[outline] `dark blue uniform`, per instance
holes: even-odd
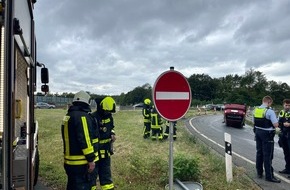
[[[279,135],[279,140],[278,142],[280,147],[282,147],[284,153],[284,157],[286,164],[285,163],[285,168],[282,172],[281,170],[280,173],[290,174],[290,129],[289,127],[285,127],[284,124],[285,122],[289,122],[290,124],[290,111],[287,111],[281,110],[279,114],[279,119],[278,117],[279,123],[279,128],[281,129],[281,133]]]
[[[265,176],[266,180],[271,181],[272,181],[276,180],[273,174],[272,162],[274,149],[274,143],[275,129],[273,125],[274,123],[278,123],[278,121],[274,111],[264,105],[261,105],[261,106],[255,109],[254,112],[254,126],[256,145],[256,167],[257,173],[259,177],[262,177],[263,173],[263,167],[264,165],[265,172]]]
[[[97,169],[96,167],[93,172],[89,173],[88,170],[88,162],[97,162],[99,158],[98,157],[98,137],[97,124],[93,118],[87,113],[91,111],[88,104],[80,103],[73,103],[73,106],[70,107],[66,116],[64,117],[61,132],[62,130],[62,134],[64,153],[64,168],[66,172],[68,178],[67,185],[67,190],[91,190],[96,189]]]

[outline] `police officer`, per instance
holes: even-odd
[[[272,163],[274,148],[274,144],[275,128],[279,126],[277,118],[274,111],[270,107],[273,101],[270,96],[265,96],[262,101],[262,105],[254,109],[254,128],[256,144],[256,168],[258,177],[262,179],[263,173],[263,166],[264,164],[265,176],[265,180],[271,182],[280,183],[281,181],[273,176],[273,172]]]
[[[147,98],[144,101],[143,110],[142,108],[142,113],[144,120],[143,119],[144,123],[143,134],[143,138],[145,139],[150,137],[151,123],[151,100]]]
[[[83,91],[79,91],[81,92],[76,93],[73,100],[72,106],[70,106],[67,113],[64,117],[61,130],[62,134],[64,153],[64,168],[66,172],[67,176],[67,190],[92,190],[96,189],[97,167],[94,163],[98,161],[98,154],[97,150],[98,146],[98,137],[97,124],[93,118],[88,114],[91,110],[89,105],[90,95]]]
[[[167,119],[165,124],[166,126],[166,127],[163,137],[163,139],[167,139],[169,135],[169,133],[170,123]],[[177,122],[176,121],[172,122],[173,124],[173,140],[176,140],[177,136],[177,132],[176,134],[177,129],[176,126]]]
[[[279,171],[279,173],[286,174],[290,174],[290,99],[284,99],[283,101],[283,105],[284,109],[279,112],[279,118],[278,116],[279,123],[279,127],[281,130],[280,134],[279,135],[279,139],[278,144],[279,142],[280,147],[282,147],[284,154],[284,158],[286,163],[285,165],[285,169],[281,171]]]
[[[113,98],[108,96],[101,100],[96,99],[97,107],[97,111],[91,114],[97,119],[98,123],[100,136],[99,147],[99,151],[100,159],[98,162],[98,169],[99,179],[102,190],[113,190],[114,186],[111,173],[111,156],[114,152],[113,151],[113,143],[116,139],[114,129],[114,123],[113,119],[112,114],[116,112],[116,104]]]
[[[153,107],[151,115],[151,138],[152,140],[156,140],[158,136],[158,140],[163,140],[163,130],[162,126],[163,122],[161,117],[157,112],[157,110]]]

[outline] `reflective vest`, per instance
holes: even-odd
[[[279,113],[279,125],[282,131],[290,131],[290,128],[288,127],[284,127],[283,123],[288,122],[290,122],[290,112],[287,111],[286,113],[285,110],[281,110]]]
[[[261,108],[257,107],[259,108],[255,108],[254,113],[254,126],[256,126],[262,128],[269,128],[273,127],[273,125],[271,121],[272,120],[266,119],[266,112],[267,112],[269,108]]]

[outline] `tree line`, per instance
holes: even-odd
[[[265,95],[269,95],[274,99],[274,104],[281,105],[284,98],[290,98],[290,88],[288,84],[284,82],[278,82],[271,80],[269,81],[262,72],[251,69],[240,76],[236,74],[234,75],[230,74],[219,78],[213,78],[206,74],[194,74],[187,78],[189,84],[191,88],[192,98],[192,106],[210,103],[237,103],[246,104],[252,106],[261,104],[262,99]],[[128,92],[113,96],[117,103],[124,106],[127,105],[133,105],[144,101],[145,98],[150,98],[152,101],[152,86],[147,83],[145,85],[139,86]],[[56,94],[57,96],[74,97],[74,93],[63,93],[61,94]],[[106,96],[104,95],[91,94],[92,98],[100,98]],[[55,96],[55,94],[48,94]]]

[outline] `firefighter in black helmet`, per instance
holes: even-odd
[[[97,124],[93,117],[88,113],[91,111],[89,103],[90,95],[83,91],[81,91],[75,94],[72,105],[68,110],[67,114],[64,117],[61,130],[62,134],[64,153],[64,168],[66,172],[67,176],[67,190],[92,190],[96,189],[97,169],[97,165],[95,164],[98,160],[98,137]]]
[[[143,109],[142,110],[142,114],[144,118],[144,123],[143,134],[143,138],[145,138],[145,139],[150,137],[151,123],[151,108],[152,110],[151,104],[151,100],[147,98],[144,101]]]
[[[113,119],[112,114],[116,112],[116,104],[113,98],[108,96],[101,100],[96,99],[97,107],[97,111],[91,114],[97,119],[98,123],[100,136],[99,147],[99,153],[100,159],[98,163],[98,169],[99,179],[101,187],[102,190],[113,190],[114,186],[111,173],[111,161],[110,156],[114,153],[113,150],[113,143],[116,139],[115,136],[114,127],[114,123]]]

